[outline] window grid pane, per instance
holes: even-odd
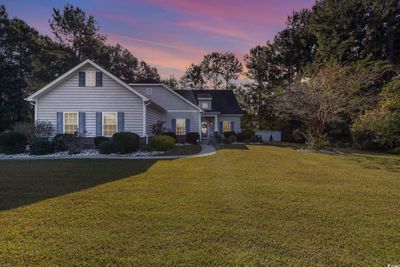
[[[117,118],[116,113],[112,112],[104,112],[103,115],[103,135],[107,137],[110,137],[117,132]]]
[[[92,87],[96,85],[96,72],[94,71],[87,71],[85,76],[86,78],[86,86],[92,86]]]
[[[231,131],[230,126],[231,125],[230,121],[223,121],[223,132],[226,132]]]
[[[184,119],[177,119],[176,122],[176,135],[185,135],[186,133],[186,120]]]
[[[64,114],[64,132],[69,134],[73,134],[77,131],[78,127],[78,114],[74,112],[67,112],[65,113]]]

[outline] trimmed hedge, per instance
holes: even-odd
[[[200,138],[200,136],[198,132],[190,132],[186,134],[186,142],[192,144],[197,144],[199,142]]]
[[[223,134],[225,138],[228,138],[230,136],[235,136],[236,138],[236,135],[234,131],[226,131],[228,132],[224,132]]]
[[[136,151],[139,147],[140,140],[140,136],[134,133],[128,132],[123,132],[119,133],[115,133],[112,138],[112,139],[114,143],[116,152],[123,154],[130,153]]]
[[[0,135],[0,153],[11,154],[23,153],[25,150],[27,143],[27,138],[23,133],[7,131],[6,132],[2,132]]]
[[[176,139],[176,134],[173,132],[164,132],[160,135],[168,136],[172,137],[175,141],[176,143],[177,137]]]
[[[96,150],[97,148],[98,150],[100,148],[100,144],[105,141],[110,141],[110,138],[109,138],[102,136],[97,136],[93,139]]]
[[[113,142],[111,141],[102,141],[99,146],[99,150],[100,154],[110,154],[115,152],[115,146]]]
[[[55,151],[67,151],[68,149],[69,144],[71,143],[74,136],[73,134],[57,134],[53,139],[53,143]]]
[[[243,131],[241,132],[236,134],[236,138],[238,142],[244,142],[248,140],[253,140],[255,137],[255,132],[253,131]]]
[[[29,153],[32,155],[45,155],[50,154],[54,152],[54,147],[51,141],[41,139],[37,139],[32,142],[29,147],[30,148]]]
[[[175,141],[172,137],[164,135],[155,135],[157,136],[152,136],[150,139],[150,144],[153,149],[157,151],[165,151],[172,150],[175,146]]]

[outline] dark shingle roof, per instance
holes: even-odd
[[[232,90],[175,90],[175,92],[179,94],[197,106],[198,106],[198,98],[204,97],[205,95],[212,98],[212,107],[211,112],[219,112],[223,114],[242,114],[242,112],[235,96]]]

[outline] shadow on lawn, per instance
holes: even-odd
[[[227,145],[223,144],[225,145],[220,145],[218,149],[220,150],[225,149],[243,150],[248,150],[250,149],[246,146],[248,145],[242,144],[231,144]]]
[[[395,172],[400,172],[400,157],[392,156],[376,156],[357,154],[358,155],[353,155],[353,157],[349,157],[349,159],[356,162],[366,168],[371,169],[385,170]]]
[[[51,160],[43,161],[36,160],[32,161],[0,161],[0,211],[11,209],[30,204],[50,198],[82,190],[99,185],[142,173],[148,170],[156,161],[154,160]]]

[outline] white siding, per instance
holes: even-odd
[[[153,124],[154,124],[158,121],[164,121],[165,119],[165,117],[163,113],[159,111],[149,107],[147,107],[146,114],[146,132],[148,136],[152,136],[153,135],[152,130]]]
[[[37,109],[37,120],[51,121],[56,128],[56,112],[62,112],[69,111],[86,112],[86,129],[88,138],[96,136],[96,112],[125,112],[125,131],[135,132],[141,136],[143,135],[143,100],[139,97],[103,73],[103,87],[79,87],[79,71],[92,70],[96,70],[95,68],[86,65],[72,74],[72,75],[56,87],[40,97],[39,97]]]
[[[230,129],[232,130],[236,132],[236,133],[241,132],[241,124],[240,126],[241,120],[241,116],[229,115],[219,115],[218,118],[218,128],[219,126],[221,121],[234,121],[234,129]]]
[[[173,129],[171,129],[171,120],[174,119],[184,118],[185,119],[190,119],[190,132],[199,132],[200,114],[199,112],[168,112],[166,115],[166,127],[171,130],[175,130]]]
[[[184,101],[181,97],[165,88],[161,85],[131,85],[132,88],[137,91],[144,96],[152,100],[159,105],[168,111],[173,110],[192,110],[199,111],[194,106],[190,104],[185,100]],[[146,92],[146,88],[152,88],[152,94],[147,96]]]

